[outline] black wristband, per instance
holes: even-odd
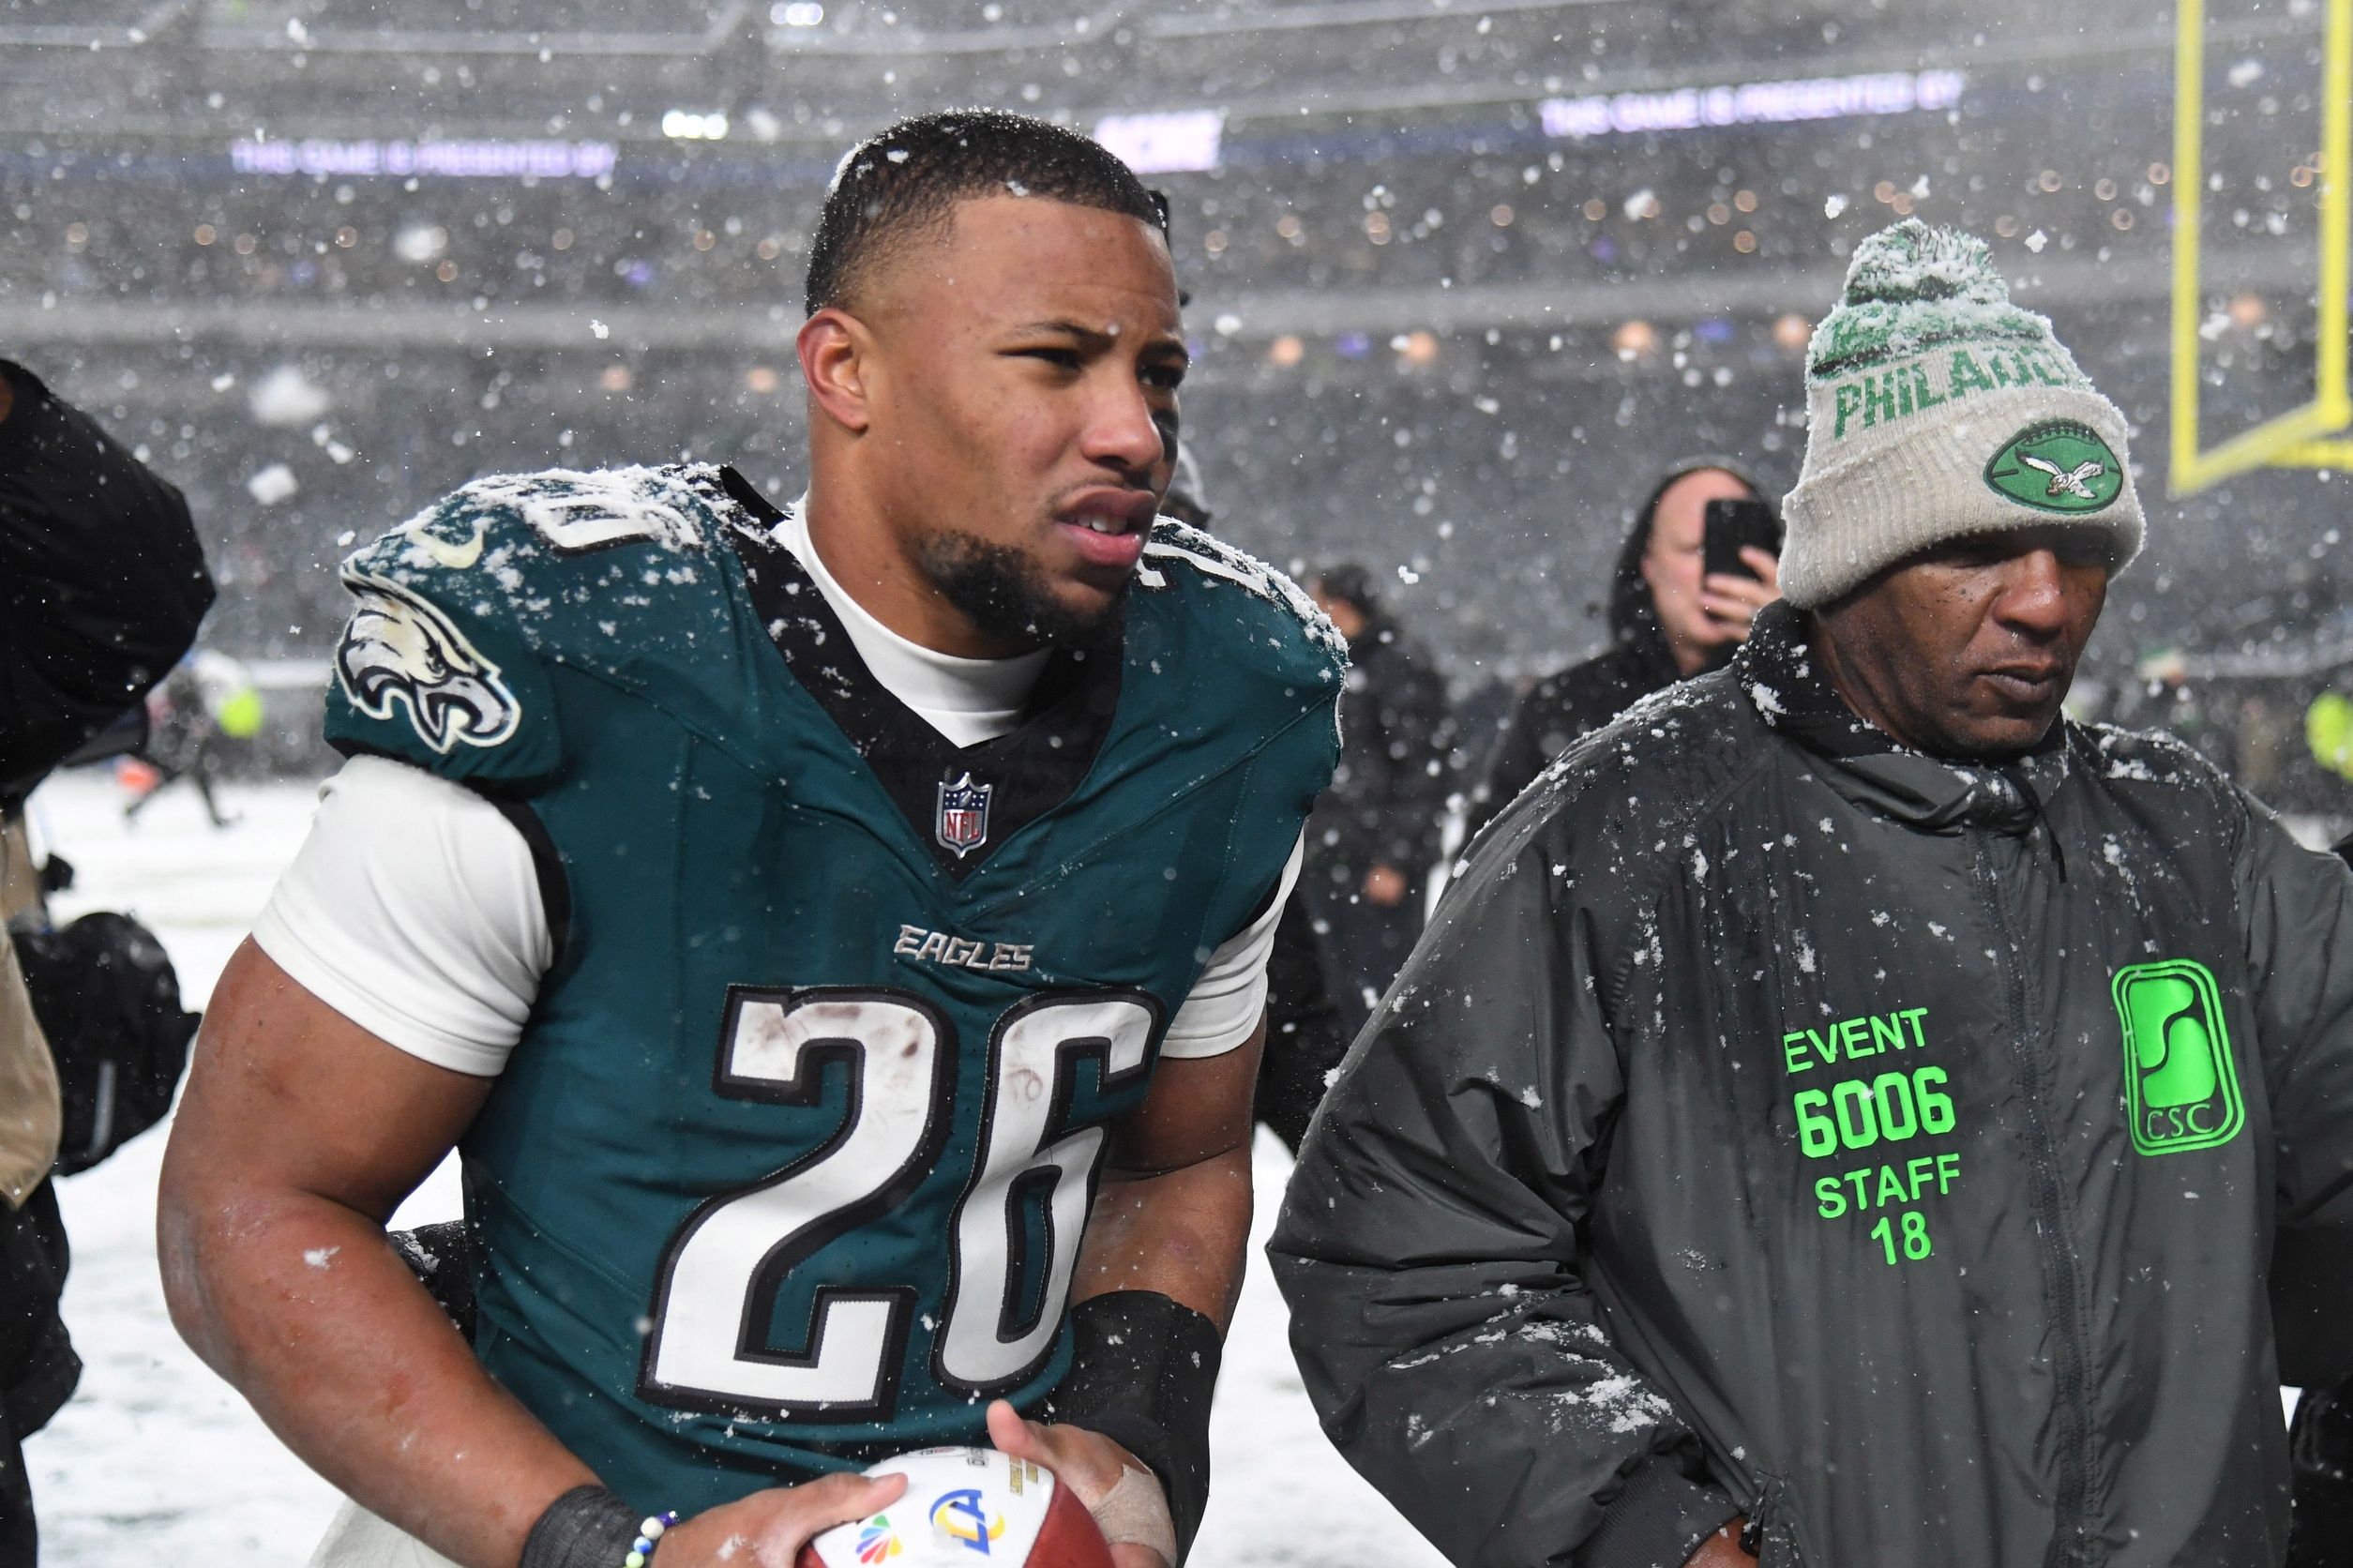
[[[581,1485],[562,1495],[548,1506],[528,1532],[518,1568],[619,1568],[638,1539],[641,1519],[619,1496],[600,1485]]]
[[[1220,1333],[1207,1317],[1154,1291],[1123,1291],[1090,1299],[1070,1310],[1075,1351],[1071,1369],[1037,1412],[1043,1420],[1087,1427],[1113,1440],[1152,1469],[1165,1491],[1177,1538],[1180,1563],[1189,1550],[1205,1508],[1210,1474],[1209,1414],[1222,1351]]]

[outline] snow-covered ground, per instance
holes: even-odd
[[[65,1313],[86,1366],[77,1396],[27,1448],[43,1530],[45,1568],[126,1568],[214,1562],[287,1568],[304,1563],[336,1500],[180,1342],[167,1319],[157,1278],[152,1221],[163,1135],[158,1128],[94,1170],[59,1184],[75,1254]],[[1287,1349],[1285,1311],[1254,1244],[1251,1268],[1229,1346],[1214,1417],[1215,1491],[1193,1560],[1232,1568],[1433,1568],[1442,1560],[1339,1459],[1319,1433]],[[311,811],[311,791],[293,785],[228,790],[226,801],[241,821],[223,832],[207,827],[193,793],[174,788],[126,828],[112,783],[83,776],[49,784],[34,800],[35,823],[80,872],[77,888],[57,903],[61,917],[98,908],[128,909],[155,927],[173,954],[189,1006],[200,1005],[301,839]],[[1258,1157],[1259,1240],[1262,1242],[1289,1165],[1280,1146],[1263,1136]],[[456,1186],[444,1170],[410,1201],[403,1222],[456,1214]]]

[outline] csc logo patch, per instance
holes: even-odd
[[[417,734],[437,752],[446,754],[455,744],[490,748],[510,739],[520,725],[520,706],[496,665],[484,657],[439,608],[387,579],[347,573],[344,582],[360,601],[335,656],[337,680],[354,709],[375,719],[390,720],[396,704],[405,705]]]
[[[2210,972],[2195,960],[2178,959],[2125,967],[2115,975],[2112,989],[2122,1029],[2126,1097],[2134,1148],[2145,1156],[2183,1152],[2225,1144],[2242,1128],[2244,1112],[2218,988]]]

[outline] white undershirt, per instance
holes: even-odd
[[[496,1077],[521,1033],[554,950],[530,849],[521,833],[493,804],[460,785],[388,758],[355,756],[324,784],[309,837],[254,927],[254,942],[294,981],[354,1023],[415,1057],[472,1076]],[[817,557],[797,507],[773,533],[801,562],[878,682],[959,748],[1011,731],[1049,655],[1045,650],[1001,660],[964,659],[922,647],[882,626],[852,598]],[[1254,922],[1217,948],[1169,1027],[1161,1054],[1180,1059],[1216,1056],[1244,1044],[1266,1006],[1266,965],[1282,907],[1300,870],[1301,848],[1294,846],[1275,897]]]
[[[867,669],[891,694],[959,748],[995,738],[1017,727],[1031,692],[1052,654],[1049,647],[1003,659],[965,658],[935,651],[903,637],[876,619],[839,584],[813,546],[803,509],[796,504],[772,532],[771,538],[790,549],[824,597]]]

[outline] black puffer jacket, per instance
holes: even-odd
[[[1319,799],[1307,830],[1309,875],[1320,878],[1337,866],[1350,892],[1376,865],[1389,865],[1417,882],[1436,861],[1452,778],[1445,766],[1456,739],[1443,676],[1428,649],[1378,610],[1350,644],[1350,663],[1343,701],[1343,747],[1332,785]]]
[[[1896,749],[1853,719],[1806,665],[1802,616],[1772,611],[1734,665],[1648,701],[1575,750],[1494,825],[1345,1067],[1308,1137],[1270,1252],[1294,1313],[1293,1344],[1328,1432],[1354,1463],[1458,1564],[1672,1564],[1737,1508],[1760,1520],[1768,1568],[2019,1568],[2039,1564],[2272,1568],[2285,1552],[2288,1468],[2278,1384],[2335,1385],[2353,1359],[2353,879],[2176,744],[2068,725],[2010,769],[1956,767]],[[2266,1285],[2297,1304],[2275,1321]]]
[[[1489,758],[1483,779],[1472,793],[1467,813],[1465,841],[1469,842],[1564,749],[1609,722],[1632,703],[1676,682],[1682,675],[1656,625],[1645,625],[1633,636],[1581,662],[1540,679],[1517,699]]]
[[[1693,457],[1678,463],[1658,482],[1637,511],[1613,565],[1607,611],[1610,644],[1598,654],[1537,681],[1515,702],[1468,807],[1465,842],[1471,839],[1570,745],[1606,725],[1631,703],[1677,681],[1682,675],[1656,614],[1654,595],[1642,570],[1660,501],[1677,481],[1697,472],[1720,471],[1755,487],[1728,460]]]

